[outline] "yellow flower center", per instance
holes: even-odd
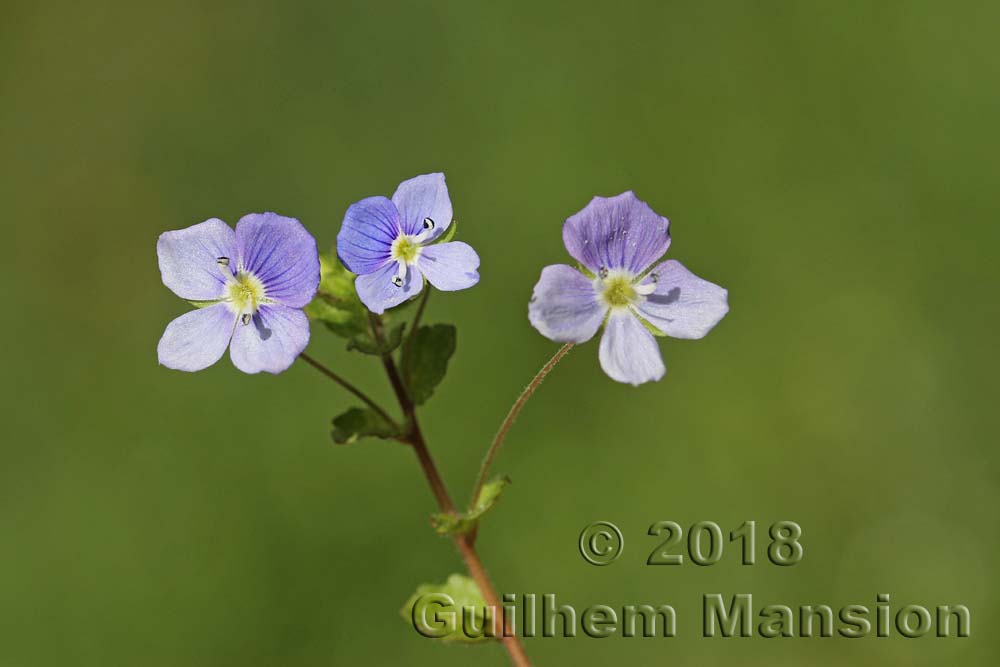
[[[613,274],[602,280],[603,290],[601,293],[601,297],[606,304],[613,308],[619,308],[628,306],[634,302],[638,295],[629,276],[621,274]]]
[[[226,285],[226,302],[231,310],[237,314],[256,313],[260,305],[268,302],[263,283],[251,273],[241,271]]]
[[[400,235],[392,244],[390,258],[396,261],[401,260],[407,264],[412,264],[420,254],[421,246],[414,241],[413,237],[406,235]]]

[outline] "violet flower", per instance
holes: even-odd
[[[158,346],[159,363],[172,369],[191,371],[204,369],[219,360],[228,346],[233,364],[245,373],[269,372],[279,373],[287,369],[308,344],[310,333],[308,320],[302,310],[313,298],[321,278],[316,241],[297,220],[271,213],[245,215],[238,223],[235,231],[220,219],[210,219],[182,230],[165,232],[158,238],[157,251],[163,283],[180,297],[194,302],[199,308],[169,322]]]
[[[669,259],[650,269],[664,255],[670,245],[669,222],[629,191],[611,198],[595,197],[583,210],[567,219],[563,227],[563,239],[567,250],[590,274],[564,264],[544,267],[529,306],[529,321],[541,334],[554,341],[581,343],[593,337],[603,323],[605,328],[599,347],[599,360],[605,373],[617,381],[637,385],[662,378],[666,370],[652,332],[677,338],[697,339],[706,335],[728,312],[727,290],[694,275],[678,262]]]
[[[479,257],[469,245],[461,242],[445,242],[434,244],[452,223],[452,208],[443,174],[436,173],[415,177],[400,184],[391,199],[380,196],[366,198],[350,205],[337,238],[337,254],[347,269],[358,275],[355,284],[360,299],[370,311],[380,314],[416,295],[422,290],[424,277],[440,291],[454,291],[469,288],[478,283]]]

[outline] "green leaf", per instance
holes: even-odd
[[[350,409],[333,419],[332,438],[338,444],[350,444],[363,437],[373,437],[387,439],[396,436],[399,432],[379,414],[368,408],[355,408]]]
[[[433,393],[438,384],[442,381],[446,373],[448,363],[456,348],[457,329],[453,326],[445,324],[437,324],[421,327],[413,334],[413,338],[404,349],[404,356],[402,362],[404,379],[407,385],[409,396],[416,405],[423,404]]]
[[[494,479],[484,484],[478,495],[473,507],[470,511],[470,516],[474,515],[475,518],[479,518],[493,507],[506,487],[512,483],[512,480],[507,476],[493,478]]]
[[[449,242],[453,239],[456,234],[458,225],[456,220],[453,220],[447,230],[437,239],[432,243],[444,243]]]
[[[368,312],[357,296],[354,285],[355,276],[340,263],[335,250],[330,253],[320,253],[320,268],[321,278],[319,288],[315,297],[305,308],[306,315],[312,320],[320,321],[336,334],[344,337],[351,338],[362,334],[368,330],[369,325]]]
[[[348,342],[347,349],[357,351],[366,354],[381,356],[389,354],[399,347],[403,339],[403,334],[405,327],[405,323],[401,322],[387,332],[385,342],[381,345],[377,342],[370,331],[360,334],[354,337]]]
[[[651,323],[644,318],[639,315],[633,309],[633,312],[643,325],[649,332],[655,336],[660,337],[666,337],[665,333],[661,331]]]
[[[432,524],[440,535],[448,535],[469,533],[477,526],[483,516],[495,505],[503,491],[511,482],[509,477],[504,476],[495,478],[483,485],[472,507],[468,512],[461,514],[436,514],[431,517]]]
[[[216,299],[214,300],[186,300],[188,303],[196,308],[204,308],[221,302],[221,300]]]
[[[425,637],[436,638],[448,643],[462,643],[473,644],[492,640],[500,635],[500,620],[490,613],[491,620],[486,628],[486,603],[474,580],[458,573],[450,575],[444,584],[422,584],[400,610],[401,615],[414,629]],[[463,622],[463,613],[470,617]]]

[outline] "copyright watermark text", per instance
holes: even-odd
[[[711,593],[702,596],[700,622],[691,624],[705,638],[754,637],[839,637],[847,639],[899,636],[906,638],[933,636],[944,638],[967,638],[971,632],[970,610],[963,604],[943,604],[930,608],[915,604],[894,605],[889,594],[878,593],[873,603],[839,605],[815,604],[797,606],[772,603],[759,606],[751,593],[731,594]],[[460,606],[446,593],[431,593],[418,598],[412,608],[413,627],[422,636],[439,639],[459,636],[469,640],[516,635],[529,638],[573,637],[582,636],[598,639],[618,635],[624,637],[677,637],[679,624],[676,608],[669,604],[592,605],[581,609],[558,600],[555,594],[504,594],[499,614],[492,607]]]

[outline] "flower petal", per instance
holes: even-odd
[[[289,307],[300,308],[308,304],[314,295],[320,280],[318,253],[315,240],[298,220],[273,213],[247,214],[238,223],[236,228],[239,268],[249,271],[262,281],[267,297]]]
[[[642,283],[650,284],[656,275],[656,290],[642,301],[635,307],[643,317],[664,333],[675,338],[696,339],[704,337],[728,312],[727,290],[694,275],[676,260],[668,260],[657,266]]]
[[[420,272],[412,267],[408,269],[402,286],[397,286],[391,281],[398,272],[398,263],[390,261],[378,270],[372,273],[358,276],[355,281],[355,287],[360,299],[371,312],[381,314],[386,310],[400,304],[419,293],[423,286],[423,278]]]
[[[398,208],[403,231],[412,236],[424,231],[423,222],[426,217],[434,221],[434,228],[427,240],[433,240],[446,230],[452,221],[453,211],[443,173],[433,173],[416,177],[400,183],[391,200]]]
[[[231,338],[236,317],[225,304],[220,303],[185,313],[168,324],[159,342],[157,349],[159,364],[172,369],[193,372],[209,367],[221,358]]]
[[[629,191],[611,198],[594,197],[584,209],[567,219],[563,227],[563,240],[568,252],[591,271],[597,273],[601,268],[626,270],[636,276],[665,254],[670,244],[668,219],[658,215],[632,192]]]
[[[337,237],[337,254],[343,264],[352,272],[359,275],[368,274],[378,270],[390,257],[392,243],[401,233],[398,209],[387,197],[378,196],[363,199],[351,205],[348,209]]]
[[[443,291],[454,291],[469,288],[478,283],[479,277],[477,270],[480,264],[480,258],[471,246],[463,242],[447,242],[423,247],[416,265],[434,287]]]
[[[235,233],[224,221],[213,218],[182,230],[163,232],[157,242],[157,254],[163,283],[181,298],[193,300],[211,300],[221,298],[225,282],[217,262],[220,257],[234,258],[236,251]]]
[[[263,305],[247,325],[238,324],[233,335],[230,353],[233,364],[240,370],[246,373],[256,373],[264,371],[274,374],[281,373],[291,365],[308,344],[310,336],[309,322],[304,313],[300,310],[279,305]]]
[[[608,319],[600,344],[599,357],[602,368],[607,375],[618,382],[636,385],[661,379],[666,371],[656,342],[653,336],[635,316],[626,311],[616,311]]]
[[[607,313],[607,307],[599,303],[592,281],[572,267],[565,265],[551,265],[543,269],[529,305],[529,321],[544,336],[554,341],[581,343],[593,337]]]

